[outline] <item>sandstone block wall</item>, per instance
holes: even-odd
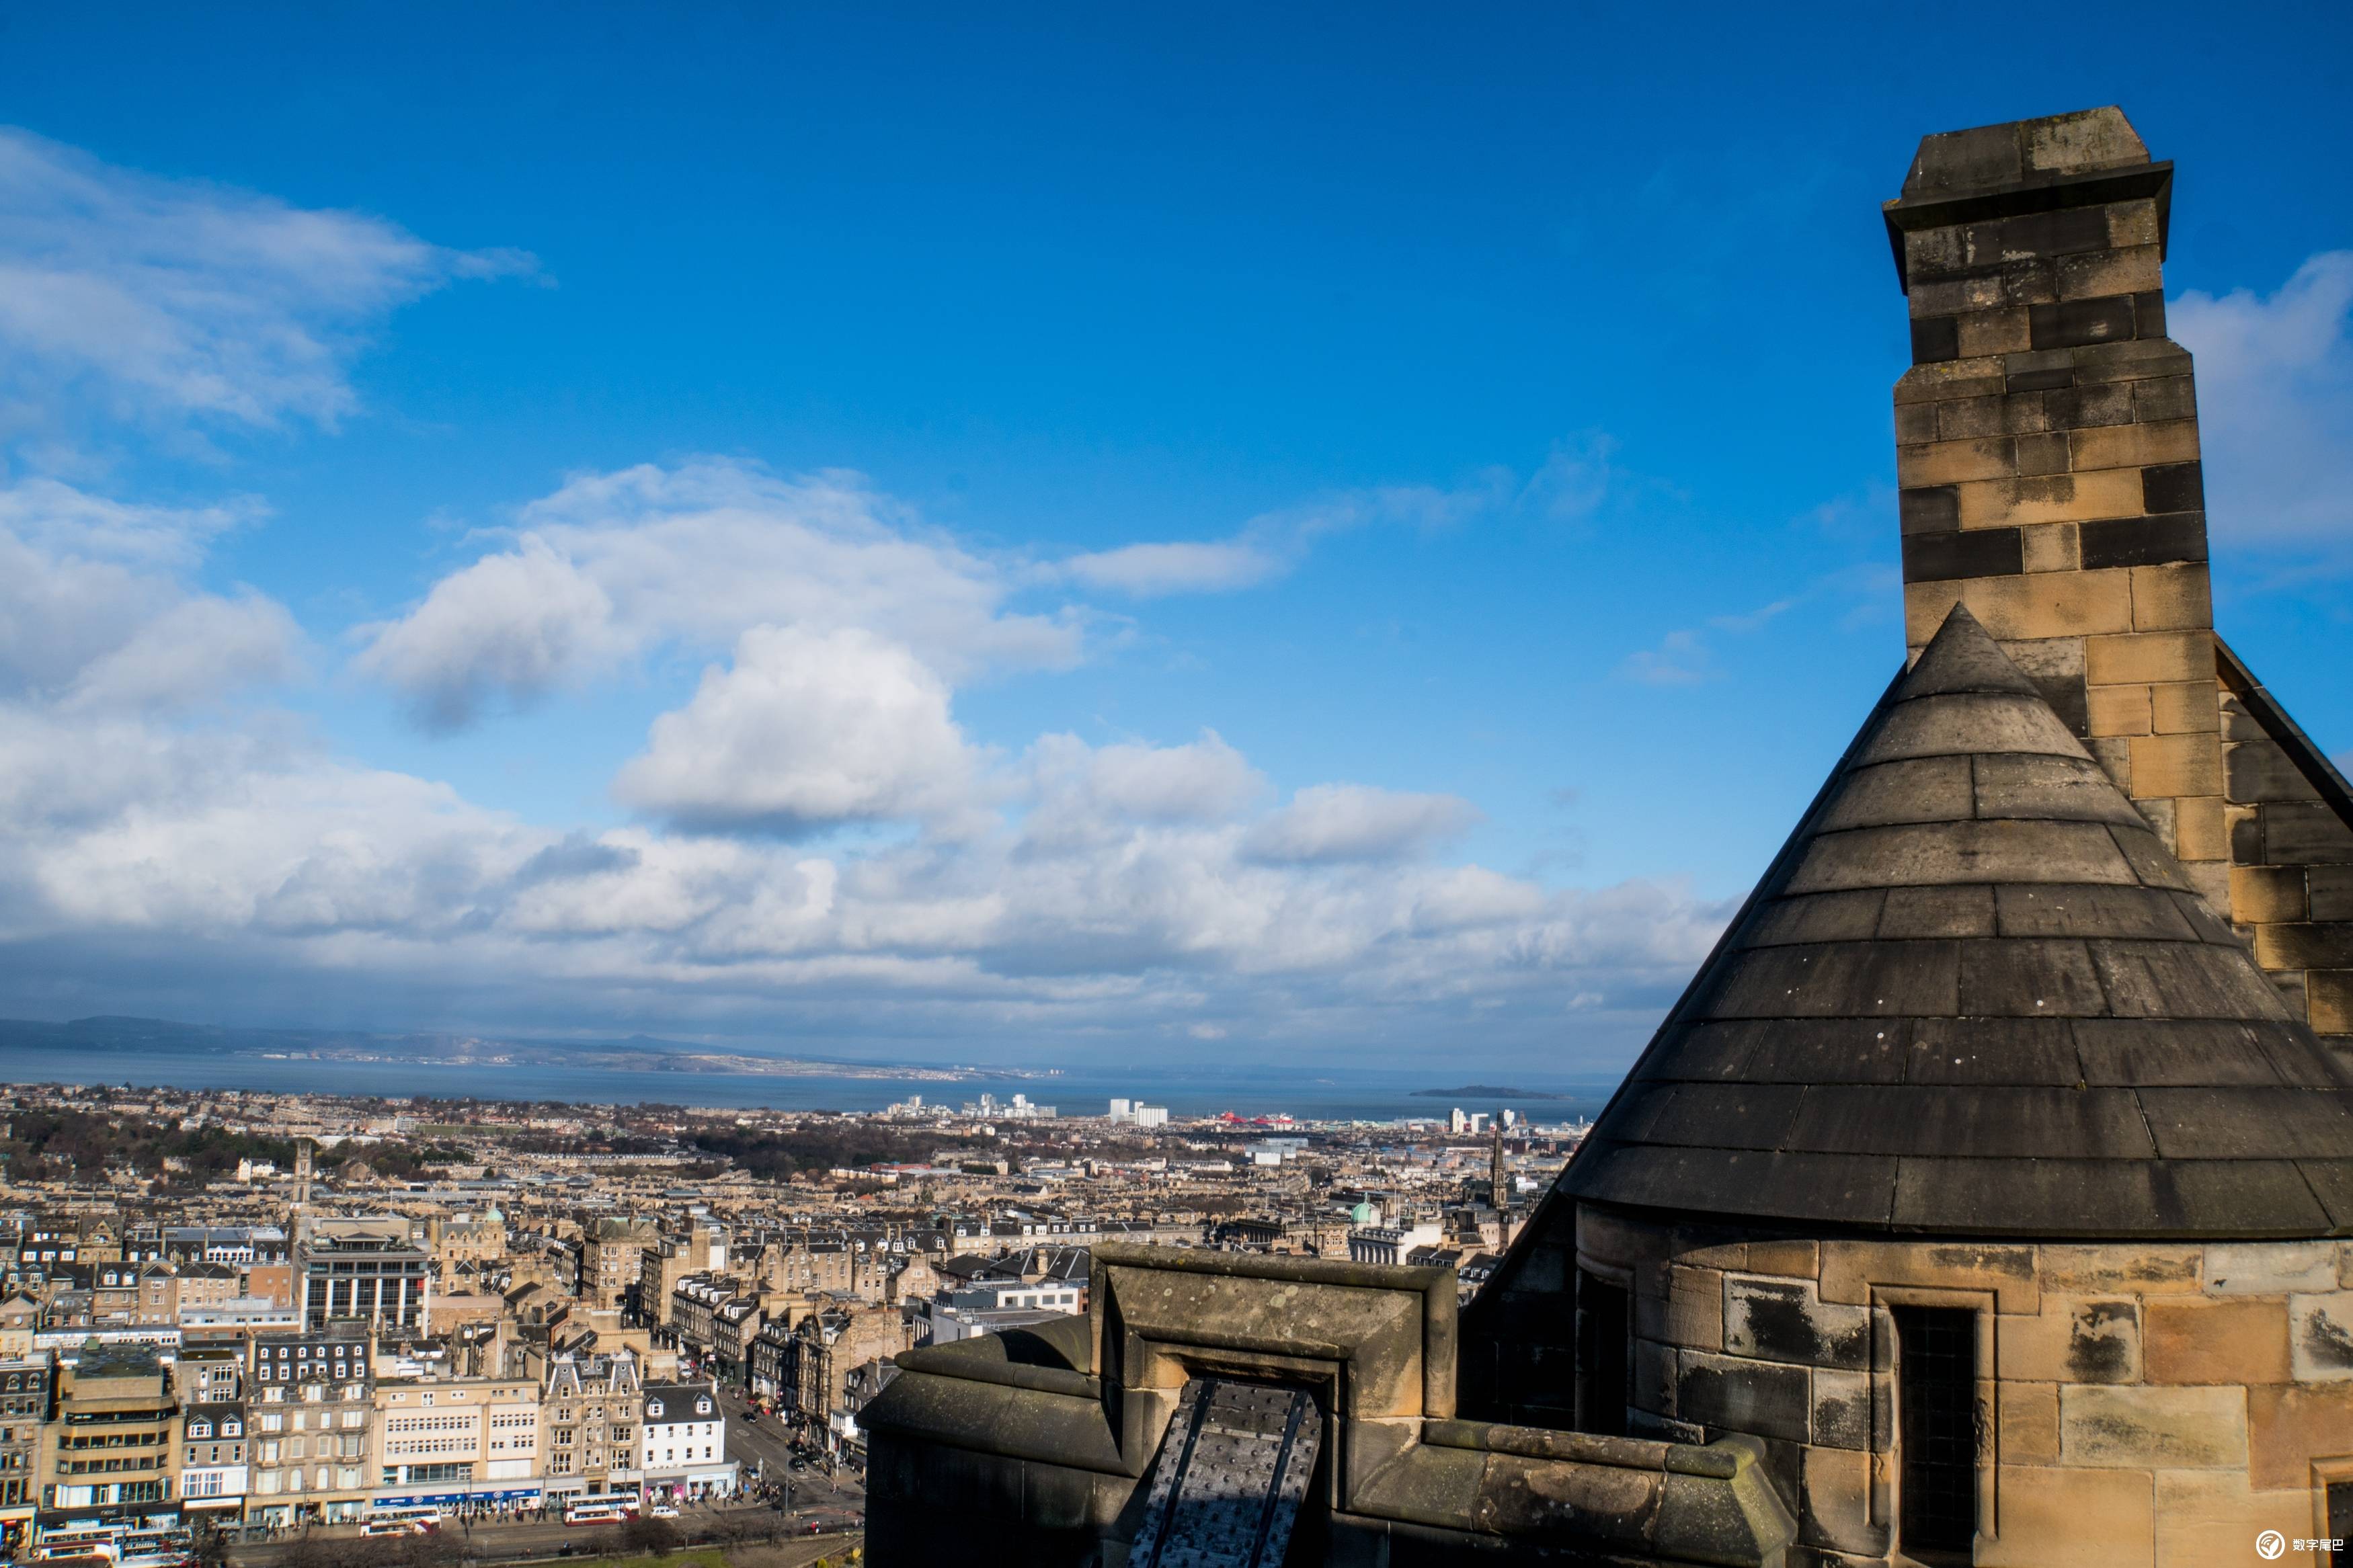
[[[1800,1563],[1826,1567],[1900,1563],[1899,1384],[1892,1308],[1907,1305],[1966,1307],[1978,1312],[1981,1439],[1978,1563],[2030,1568],[2180,1568],[2251,1561],[2257,1533],[2275,1528],[2291,1541],[2326,1535],[2328,1486],[2353,1488],[2353,1244],[2263,1242],[2117,1247],[1788,1239],[1658,1225],[1583,1206],[1577,1216],[1575,1264],[1632,1291],[1635,1430],[1694,1442],[1741,1432],[1765,1440],[1770,1473],[1799,1517]],[[2293,1550],[2281,1562],[2327,1568],[2324,1559]]]
[[[2171,166],[2154,163],[2120,112],[2104,110],[1927,139],[1889,219],[1908,297],[1914,363],[1894,393],[1908,644],[1916,655],[1956,602],[1966,602],[2140,806],[2218,910],[2229,898],[2218,719],[2208,700],[2215,673],[2200,447],[2190,355],[2167,337],[2161,267]]]
[[[2231,842],[2231,918],[2262,965],[2325,1042],[2353,1061],[2353,792],[2235,656],[2223,647],[2220,699],[2227,821]]]

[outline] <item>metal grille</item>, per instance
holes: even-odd
[[[1322,1416],[1306,1389],[1198,1378],[1186,1384],[1149,1478],[1145,1514],[1126,1560],[1139,1568],[1278,1568],[1285,1560],[1315,1468],[1322,1437]]]
[[[1898,1307],[1894,1311],[1899,1342],[1899,1405],[1901,1433],[1901,1543],[1906,1551],[1969,1552],[1977,1528],[1977,1470],[1978,1455],[1975,1312],[1964,1310]]]
[[[2337,1482],[2329,1485],[2327,1492],[2329,1537],[2345,1544],[2332,1548],[2330,1568],[2353,1568],[2353,1482]]]

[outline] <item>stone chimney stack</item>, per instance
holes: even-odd
[[[1885,220],[1910,311],[1913,365],[1894,387],[1907,643],[1915,658],[1956,602],[1964,602],[2088,745],[2220,910],[2230,908],[2217,677],[2191,356],[2167,337],[2162,278],[2172,164],[2155,161],[2120,110],[2112,107],[1926,137]]]

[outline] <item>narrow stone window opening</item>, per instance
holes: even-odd
[[[1581,1269],[1577,1274],[1577,1300],[1578,1393],[1577,1403],[1578,1427],[1586,1432],[1607,1436],[1627,1436],[1630,1396],[1630,1299],[1627,1288]]]
[[[1901,1544],[1906,1552],[1927,1561],[1951,1552],[1966,1563],[1978,1529],[1977,1324],[1974,1311],[1960,1309],[1897,1307],[1892,1310],[1897,1331],[1901,1481]]]

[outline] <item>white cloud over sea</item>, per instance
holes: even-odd
[[[220,542],[270,527],[270,505],[233,484],[238,438],[323,439],[365,410],[350,373],[400,305],[438,287],[533,271],[525,254],[444,248],[383,218],[122,169],[31,135],[0,135],[0,990],[20,1014],[143,1010],[208,1021],[734,1031],[832,1043],[956,1041],[958,1050],[1155,1037],[1182,1047],[1412,1043],[1473,1009],[1539,1040],[1601,995],[1651,1007],[1700,955],[1725,911],[1672,883],[1556,889],[1464,860],[1460,842],[1482,814],[1461,797],[1340,780],[1274,780],[1217,733],[1092,742],[1073,733],[977,737],[958,707],[972,682],[1084,666],[1143,600],[1249,588],[1299,569],[1321,537],[1359,527],[1448,528],[1503,507],[1578,516],[1609,482],[1606,441],[1567,444],[1533,475],[1323,497],[1204,541],[1143,542],[1056,558],[965,541],[848,470],[782,475],[739,458],[692,458],[580,473],[518,505],[409,604],[362,624],[312,628],[263,586],[214,581]],[[622,749],[607,784],[623,825],[533,820],[332,745],[287,700],[319,680],[385,696],[448,745],[494,745],[507,714],[641,676],[653,659],[702,660],[693,689]],[[120,455],[185,466],[216,498],[191,504],[124,493]]]

